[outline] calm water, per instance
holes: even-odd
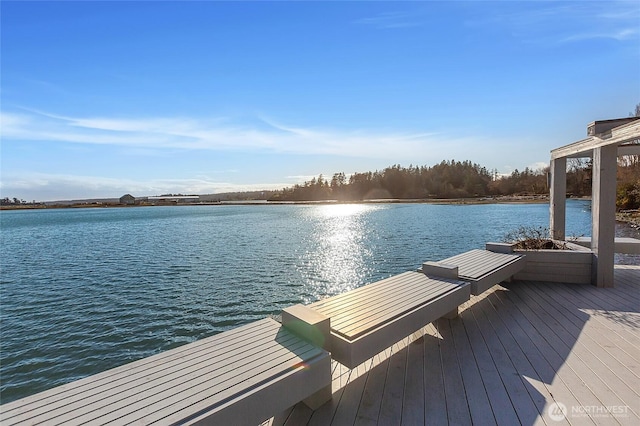
[[[487,241],[500,241],[506,232],[521,225],[548,225],[548,205],[467,205],[381,204],[373,205],[319,205],[211,206],[1,211],[1,395],[3,403],[223,331],[240,324],[278,313],[283,307],[302,302],[306,303],[420,266],[423,261],[443,258],[474,248],[482,248]],[[569,201],[567,215],[567,235],[590,235],[590,203],[583,201]]]

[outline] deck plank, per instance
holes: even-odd
[[[357,378],[355,378],[349,377],[349,381],[345,388],[345,390],[334,414],[333,423],[340,424],[353,424],[355,421],[366,383],[367,378],[363,371],[360,371]],[[358,372],[358,368],[366,370],[363,366],[360,366],[352,370],[353,377],[355,377]]]
[[[283,426],[296,426],[308,423],[314,411],[304,404],[297,404],[294,410],[291,411],[286,420]]]
[[[523,424],[529,424],[536,418],[539,412],[534,401],[531,397],[530,392],[508,354],[502,345],[499,338],[489,323],[481,315],[476,318],[478,327],[472,335],[474,340],[477,340],[477,346],[481,347],[484,342],[492,359],[493,365],[488,361],[484,364],[491,369],[495,365],[499,377],[507,394],[498,393],[495,406],[501,405],[505,408],[495,415],[499,424],[511,424],[519,422]],[[491,391],[501,390],[498,383],[491,383],[494,387]],[[472,321],[468,322],[473,325]]]
[[[527,362],[534,370],[533,374],[527,369],[520,372],[525,379],[529,378],[529,384],[535,387],[545,387],[551,398],[547,399],[542,415],[546,415],[546,405],[556,402],[561,402],[568,406],[575,406],[580,405],[570,385],[561,379],[555,380],[558,366],[544,354],[549,349],[544,340],[538,333],[534,333],[529,323],[523,320],[518,311],[513,309],[499,294],[506,290],[497,288],[489,297],[491,307],[485,310],[493,317],[502,324],[497,325],[506,333],[500,336],[507,341],[515,342],[516,346],[510,348],[509,353],[518,353],[517,347],[522,352]]]
[[[425,396],[424,391],[424,366],[422,362],[424,358],[424,339],[420,338],[410,343],[407,348],[408,352],[407,357],[407,366],[405,374],[402,410],[402,425],[418,425],[425,424],[425,419],[424,400]]]
[[[402,416],[402,403],[404,395],[404,379],[406,370],[407,354],[407,349],[406,347],[394,353],[390,359],[380,406],[379,420],[379,424],[390,425],[400,425]]]
[[[372,367],[369,371],[354,424],[359,426],[372,425],[377,425],[379,417],[381,402],[389,364],[388,358],[383,361],[379,360],[379,355],[375,355]]]
[[[561,324],[563,329],[576,341],[575,347],[589,352],[596,357],[614,373],[618,372],[621,380],[629,379],[635,381],[640,380],[640,361],[632,354],[638,350],[632,346],[627,345],[625,341],[618,339],[616,343],[610,339],[616,335],[612,333],[601,333],[596,321],[589,321],[583,329],[574,320],[569,310],[556,299],[551,298],[534,286],[529,286],[528,292],[538,298],[538,308],[550,315],[556,317]],[[594,334],[595,329],[599,331]],[[631,388],[634,386],[626,385]]]
[[[614,310],[619,307],[604,296],[598,298],[596,303],[594,298],[588,296],[592,293],[590,288],[585,288],[581,291],[577,291],[573,286],[559,286],[554,287],[548,284],[544,283],[539,286],[551,294],[557,295],[556,300],[569,308],[570,311],[575,312],[577,316],[587,317],[590,323],[590,327],[598,329],[603,335],[616,342],[617,347],[621,348],[631,355],[637,354],[640,349],[640,338],[637,332],[637,324],[630,328],[626,327],[627,319],[626,315]]]
[[[617,333],[613,330],[603,325],[592,317],[589,321],[589,329],[591,333],[582,335],[587,341],[587,346],[592,348],[600,353],[603,351],[624,365],[630,372],[634,376],[640,380],[640,369],[637,358],[634,354],[638,353],[639,348],[631,344]],[[555,311],[556,315],[562,315],[566,321],[565,326],[572,333],[576,339],[580,337],[584,323],[584,319],[580,319],[580,314],[585,315],[583,312],[576,312],[580,308],[568,297],[550,297],[547,285],[540,284],[536,286],[530,286],[531,291],[535,292],[545,306]],[[556,288],[559,295],[563,294]],[[615,350],[615,356],[610,352]]]
[[[499,312],[495,308],[490,299],[487,298],[483,303],[478,303],[477,308],[473,311],[478,327],[491,327],[498,341],[493,344],[500,344],[520,376],[523,383],[539,415],[543,415],[546,401],[553,401],[552,397],[538,372],[527,356],[527,348],[533,345],[529,339],[518,335],[514,325],[505,323]],[[500,409],[500,398],[491,398],[492,406],[496,406],[494,410]],[[492,388],[498,385],[487,385],[487,388]],[[512,404],[515,410],[519,408],[516,404]],[[494,364],[495,368],[498,369],[502,366]],[[470,330],[467,332],[471,335],[474,331]],[[482,362],[486,369],[487,362]],[[521,337],[516,340],[514,336]],[[553,375],[550,371],[549,376]]]
[[[468,402],[470,414],[474,422],[481,424],[491,424],[496,422],[493,411],[489,402],[487,392],[492,390],[490,387],[485,390],[485,384],[478,368],[477,358],[480,354],[473,349],[465,326],[471,318],[469,309],[461,313],[460,319],[450,321],[453,340],[461,371],[462,378]],[[505,407],[502,409],[508,409],[511,407]]]
[[[577,357],[571,357],[571,348],[555,333],[554,328],[536,316],[525,304],[520,302],[517,292],[509,292],[501,295],[520,311],[521,321],[528,321],[530,333],[539,334],[541,347],[545,348],[542,353],[556,369],[556,376],[566,383],[576,397],[581,406],[605,406],[604,402],[612,400],[611,390],[597,377],[593,374],[589,367]],[[602,424],[603,420],[595,417],[593,421],[597,424]],[[584,381],[583,377],[590,377],[589,383]]]
[[[441,338],[434,324],[429,324],[425,329],[425,337],[423,338],[424,354],[425,419],[428,424],[445,425],[448,423],[447,412],[447,407],[444,382],[444,377],[440,352]]]
[[[474,304],[474,308],[463,312],[464,324],[469,341],[470,348],[472,355],[479,365],[479,372],[486,397],[486,406],[491,408],[491,410],[484,409],[488,413],[492,411],[491,415],[496,417],[493,421],[500,425],[514,424],[518,422],[518,416],[508,394],[496,364],[500,362],[511,362],[506,353],[495,354],[503,348],[494,333],[489,336],[483,336],[480,330],[483,326],[488,326],[482,321],[486,321],[479,314],[476,319],[475,310],[480,307]]]
[[[631,386],[626,381],[624,377],[630,377],[626,366],[613,357],[601,350],[599,344],[589,337],[588,324],[585,324],[585,329],[581,331],[584,336],[580,341],[576,340],[576,333],[571,334],[570,324],[563,316],[558,313],[553,312],[548,304],[540,305],[524,291],[519,291],[518,295],[531,310],[541,318],[554,318],[557,326],[553,327],[555,334],[571,347],[571,355],[577,360],[584,364],[584,368],[588,368],[594,376],[594,382],[593,386],[598,388],[599,398],[605,406],[625,405],[637,410],[638,408],[634,406],[640,399],[640,394]],[[637,376],[634,381],[637,385]]]
[[[467,396],[465,392],[462,376],[452,336],[451,328],[448,320],[440,318],[437,322],[437,330],[442,337],[442,341],[440,349],[441,353],[444,384],[448,421],[453,424],[471,424],[471,416],[468,407]]]
[[[515,293],[520,299],[532,315],[536,315],[538,321],[554,325],[549,327],[557,339],[567,345],[562,350],[568,351],[566,366],[572,369],[580,376],[591,375],[590,390],[595,394],[594,389],[597,389],[597,400],[605,406],[611,406],[620,402],[619,393],[626,395],[628,402],[632,402],[628,395],[631,390],[618,378],[611,371],[601,360],[594,356],[585,346],[587,332],[586,323],[581,331],[585,336],[582,342],[578,342],[575,335],[570,333],[566,328],[568,322],[563,314],[555,315],[548,309],[548,305],[543,306],[534,299],[531,285],[526,285],[523,290]],[[614,386],[618,390],[618,396],[613,390]],[[555,345],[557,350],[561,345]]]

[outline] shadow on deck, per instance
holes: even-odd
[[[616,288],[598,288],[586,285],[516,282],[497,286],[463,304],[459,317],[453,320],[440,319],[352,370],[333,362],[333,399],[314,412],[300,403],[266,423],[272,425],[378,425],[467,424],[640,424],[640,266],[615,265]]]

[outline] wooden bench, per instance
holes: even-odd
[[[462,281],[438,278],[431,278],[420,272],[406,272],[306,306],[298,305],[285,309],[282,314],[283,325],[300,335],[330,351],[332,358],[349,368],[353,368],[407,336],[440,317],[457,315],[457,307],[470,298],[470,286]]]
[[[155,422],[162,424],[184,424],[257,425],[302,400],[315,409],[331,398],[331,362],[329,354],[294,335],[272,319],[265,319],[92,376],[0,406],[0,421],[2,425],[43,423],[48,425],[59,424],[102,424],[110,422],[117,424],[147,424]]]
[[[495,252],[502,249],[501,243],[487,243],[488,250],[475,249],[437,262],[425,262],[422,267],[422,272],[430,276],[439,276],[462,279],[471,283],[471,294],[479,295],[494,285],[506,280],[524,268],[526,260],[524,255]],[[507,251],[506,244],[504,250]]]

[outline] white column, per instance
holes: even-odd
[[[615,219],[616,185],[617,159],[617,145],[610,145],[594,149],[593,158],[592,203],[592,248],[596,258],[593,267],[594,274],[592,282],[599,287],[613,287],[614,283]]]
[[[550,167],[551,178],[550,187],[550,223],[551,237],[560,240],[565,240],[566,202],[566,157],[552,159]]]

